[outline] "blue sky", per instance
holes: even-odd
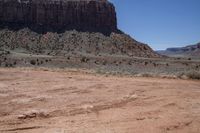
[[[130,35],[135,39],[141,42],[147,43],[155,50],[160,50],[165,49],[169,47],[178,47],[196,43],[200,41],[200,0],[109,0],[115,5],[117,13],[118,21],[118,26],[121,30]]]

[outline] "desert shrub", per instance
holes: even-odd
[[[89,61],[89,59],[85,57],[82,57],[81,60],[81,62],[85,62],[85,63]]]
[[[153,77],[153,74],[147,73],[143,73],[142,72],[141,77]]]
[[[105,61],[104,60],[102,64],[105,65],[108,63]]]
[[[9,67],[9,64],[7,63],[6,62],[5,67]]]
[[[87,49],[86,53],[91,54],[91,51],[88,51]]]
[[[95,73],[100,74],[104,74],[106,73],[102,70],[99,69],[95,71],[97,72]]]
[[[10,54],[10,51],[6,51],[6,54]]]
[[[190,64],[186,63],[181,63],[184,65],[188,66]]]
[[[186,73],[186,76],[191,79],[196,79],[200,80],[200,72],[198,71],[193,71]]]
[[[13,65],[16,65],[17,63],[18,62],[14,61]]]
[[[36,65],[36,61],[35,60],[31,60],[30,63],[32,65]]]
[[[93,62],[96,64],[99,64],[99,62],[97,61]]]

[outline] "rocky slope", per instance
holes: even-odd
[[[194,45],[189,45],[184,47],[172,48],[167,48],[167,49],[163,51],[159,51],[157,52],[164,55],[173,56],[181,56],[196,57],[200,57],[200,43],[198,43]]]
[[[0,48],[12,50],[18,50],[16,51],[22,50],[34,54],[60,55],[75,54],[81,54],[104,55],[124,55],[128,56],[151,57],[158,57],[148,45],[140,43],[136,41],[129,36],[124,34],[113,33],[108,36],[103,35],[105,34],[99,33],[79,32],[74,30],[72,31],[66,31],[63,33],[58,34],[58,33],[47,32],[46,34],[41,34],[34,32],[27,28],[26,29],[22,29],[14,32],[7,29],[0,30]]]

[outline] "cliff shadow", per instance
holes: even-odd
[[[101,33],[106,36],[110,36],[110,35],[112,32],[120,34],[123,34],[123,32],[117,29],[118,30],[112,30],[108,28],[99,28],[81,27],[71,25],[69,26],[56,27],[41,25],[25,24],[10,23],[0,22],[0,30],[5,29],[7,29],[13,31],[19,31],[19,30],[27,28],[34,32],[38,33],[39,34],[46,34],[47,32],[51,32],[60,34],[65,32],[66,31],[70,31],[75,30],[79,32],[87,32],[92,33],[96,32]]]

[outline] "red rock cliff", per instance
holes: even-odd
[[[0,24],[12,24],[34,26],[57,29],[72,29],[98,31],[106,32],[117,31],[117,24],[115,8],[111,3],[106,0],[0,0]]]

